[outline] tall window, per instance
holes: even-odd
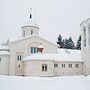
[[[72,64],[69,64],[69,68],[72,68]]]
[[[33,53],[33,47],[31,47],[31,53]]]
[[[20,61],[22,60],[22,56],[21,55],[17,55],[17,60]]]
[[[0,57],[0,61],[1,63],[1,59]]]
[[[84,46],[86,46],[86,28],[84,26]]]
[[[47,71],[47,64],[42,64],[42,71]]]
[[[38,52],[38,48],[36,47],[31,47],[31,53],[37,53]]]
[[[25,38],[25,31],[23,31],[23,35]]]
[[[90,23],[88,26],[88,31],[89,35],[88,39],[88,43],[90,46]]]
[[[33,30],[31,30],[31,36],[33,34]]]
[[[65,68],[65,64],[62,64],[62,68]]]

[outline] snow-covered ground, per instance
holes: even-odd
[[[28,77],[12,76],[5,76],[1,75],[0,78],[0,90],[90,90],[90,76],[84,77],[86,76],[68,76],[52,77]]]

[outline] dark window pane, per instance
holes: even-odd
[[[45,64],[45,71],[47,71],[47,66]]]
[[[42,71],[44,71],[44,66],[42,66]]]
[[[22,58],[20,54],[20,56],[20,61]]]
[[[19,60],[19,55],[17,55],[17,60]]]
[[[31,53],[33,53],[33,47],[31,47]]]

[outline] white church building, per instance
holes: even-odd
[[[14,75],[31,76],[55,76],[79,75],[89,75],[90,73],[90,19],[85,20],[87,21],[82,22],[80,26],[81,26],[81,33],[82,39],[81,46],[81,50],[82,51],[78,50],[58,49],[57,45],[39,36],[39,28],[37,24],[32,22],[32,16],[30,13],[30,18],[29,22],[25,25],[21,27],[22,31],[22,37],[15,40],[10,40],[10,38],[6,44],[4,44],[0,45],[0,75]]]

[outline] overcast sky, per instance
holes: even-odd
[[[71,36],[72,36],[73,40],[76,42],[77,39],[79,34],[80,34],[80,26],[79,26],[82,21],[88,18],[90,18],[90,0],[0,0],[0,43],[5,40],[6,40],[11,37],[17,37],[21,36],[21,28],[23,24],[27,22],[28,18],[29,20],[30,8],[32,7],[33,18],[35,22],[39,24],[40,30],[40,36],[42,36],[47,39],[53,42],[55,42],[57,38],[58,34],[60,34],[65,38]]]

